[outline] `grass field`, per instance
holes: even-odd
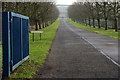
[[[2,45],[0,43],[0,69],[2,66]]]
[[[115,32],[115,30],[113,29],[104,30],[104,28],[99,29],[98,27],[94,28],[92,26],[90,27],[91,26],[86,26],[86,25],[75,22],[70,19],[67,19],[69,23],[79,28],[84,29],[89,31],[98,33],[99,34],[107,36],[112,38],[119,39],[120,39],[119,35],[120,37],[120,35],[117,34],[120,32]]]
[[[16,69],[10,77],[11,78],[32,78],[32,76],[36,73],[38,66],[42,65],[44,63],[47,56],[50,48],[51,48],[51,45],[56,33],[58,27],[60,23],[60,20],[56,20],[56,22],[55,22],[51,25],[50,26],[40,30],[45,32],[43,33],[42,34],[42,40],[38,39],[40,38],[39,35],[41,34],[35,34],[35,42],[32,41],[32,36],[30,33],[30,56],[29,60],[28,60],[21,65],[21,66]]]

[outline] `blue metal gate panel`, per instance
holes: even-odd
[[[23,37],[23,45],[24,43],[23,48],[23,58],[24,58],[30,54],[28,54],[29,52],[29,47],[28,49],[29,43],[29,39],[30,38],[26,37],[30,35],[24,33],[29,33],[28,28],[29,25],[27,23],[30,21],[23,19],[22,20],[22,24],[23,28],[22,26],[23,34],[22,33]]]
[[[21,45],[21,19],[17,17],[13,17],[11,29],[11,40],[12,46],[11,44],[12,51],[11,51],[13,54],[13,65],[17,64],[22,58],[21,51],[22,46]]]
[[[10,75],[10,71],[11,72],[15,69],[27,59],[29,58],[29,33],[28,29],[29,25],[28,22],[29,24],[29,18],[25,16],[18,14],[17,14],[10,12],[3,12],[3,77],[6,77]]]

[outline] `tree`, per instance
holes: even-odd
[[[98,28],[104,27],[106,31],[108,28],[108,21],[110,22],[111,20],[114,21],[114,26],[112,26],[116,28],[115,29],[116,33],[118,30],[118,18],[120,18],[120,13],[119,15],[120,7],[120,2],[114,1],[116,2],[107,2],[103,1],[105,2],[77,2],[72,4],[68,9],[68,14],[71,19],[75,21],[83,23],[87,25],[87,23],[90,27],[92,25],[95,29],[96,22],[97,20],[97,24]],[[104,19],[104,24],[102,24],[102,23]]]
[[[54,21],[58,18],[59,12],[57,8],[54,3],[55,2],[3,2],[3,6],[2,4],[3,8],[2,7],[3,11],[8,11],[17,13],[25,15],[30,17],[30,19],[36,26],[36,30],[43,28],[47,26]],[[49,21],[49,24],[48,23]]]

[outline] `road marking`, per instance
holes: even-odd
[[[86,39],[84,38],[86,37],[82,37],[82,39],[83,39],[89,43],[95,48],[99,51],[108,59],[112,62],[119,67],[120,67],[120,64],[118,63],[107,55],[102,51],[97,49],[97,47],[91,43],[91,42]]]
[[[102,51],[100,51],[104,56],[110,60],[119,67],[120,67],[120,64],[119,64],[107,55]]]

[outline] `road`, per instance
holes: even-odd
[[[89,35],[86,35],[86,32],[82,29],[77,28],[71,25],[65,20],[63,19],[58,30],[56,34],[56,36],[52,45],[52,47],[48,57],[46,60],[46,62],[40,69],[34,77],[37,78],[118,78],[118,68],[120,68],[116,65],[104,55],[102,54],[100,50],[99,50],[93,45],[88,41],[87,41],[86,37],[89,38],[90,32]],[[92,38],[96,37],[97,40],[97,37],[93,35],[93,37],[90,38]],[[99,35],[98,38],[100,39]],[[92,32],[91,35],[92,36]],[[94,32],[93,34],[95,34]]]
[[[70,27],[69,27],[73,32],[80,36],[85,40],[87,41],[100,51],[104,54],[105,54],[115,61],[118,62],[118,41],[119,40],[115,39],[102,35],[98,34],[93,32],[87,31],[83,29],[79,29],[73,26],[72,26]]]

